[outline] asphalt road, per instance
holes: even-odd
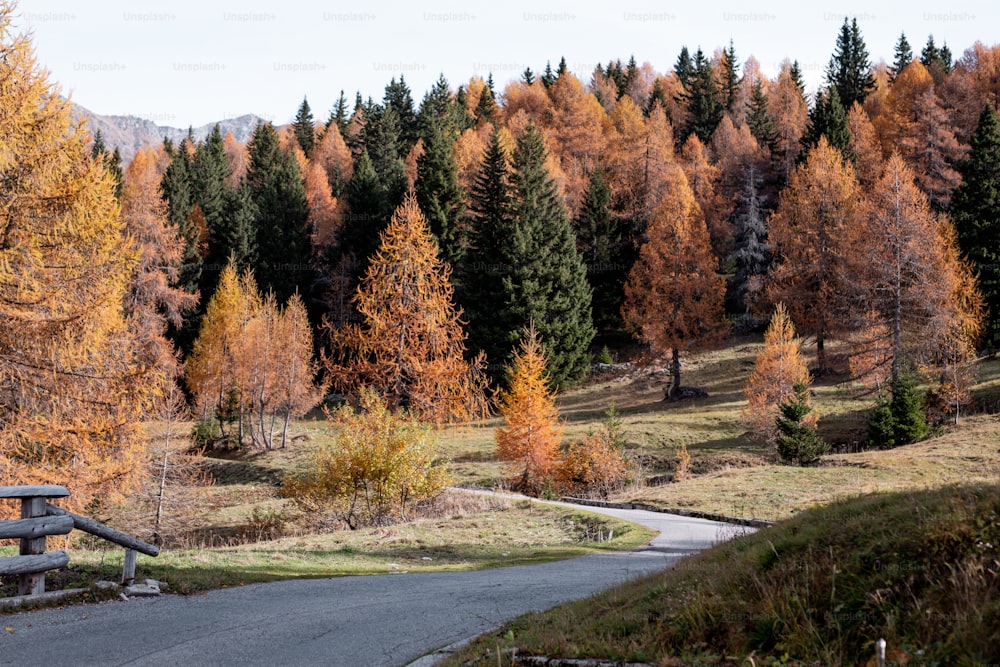
[[[670,566],[680,558],[732,536],[739,529],[710,521],[642,511],[588,508],[648,526],[661,532],[645,549],[628,553],[591,555],[559,562],[474,572],[390,575],[279,582],[227,589],[189,597],[175,595],[37,611],[0,617],[0,665],[55,667],[61,665],[298,665],[401,666],[441,647],[485,631],[528,611],[542,610],[570,600],[585,597],[623,581]]]

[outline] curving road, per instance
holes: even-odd
[[[646,548],[630,553],[590,555],[561,562],[471,572],[391,575],[280,582],[220,590],[190,597],[170,596],[29,612],[0,618],[0,655],[0,665],[76,665],[342,665],[347,666],[404,665],[438,648],[481,633],[528,611],[542,610],[570,600],[584,597],[631,578],[666,568],[685,556],[732,536],[737,528],[716,522],[636,510],[586,508],[648,526],[661,532]]]

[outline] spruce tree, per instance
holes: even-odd
[[[454,140],[433,124],[423,137],[424,150],[417,162],[417,177],[414,187],[418,204],[438,245],[440,258],[453,267],[458,263],[464,250],[464,232],[461,223],[465,208],[465,198],[458,181],[458,171],[453,152]]]
[[[586,278],[586,269],[576,251],[575,241],[562,198],[545,165],[547,155],[542,134],[530,123],[518,139],[513,159],[515,200],[513,209],[514,233],[507,241],[511,250],[504,254],[512,260],[510,275],[504,281],[508,307],[518,325],[508,333],[515,340],[518,332],[531,322],[535,323],[546,351],[551,381],[555,387],[564,387],[585,375],[589,365],[588,348],[594,336],[591,305],[592,294]]]
[[[190,181],[193,200],[201,209],[208,232],[208,247],[203,251],[206,259],[199,282],[202,295],[212,295],[219,276],[228,261],[230,250],[221,240],[233,234],[228,228],[232,223],[230,216],[230,189],[227,183],[229,169],[220,128],[217,123],[207,138],[196,146],[195,153],[190,165]]]
[[[263,291],[273,291],[278,302],[286,302],[295,292],[304,293],[311,280],[311,273],[307,265],[310,249],[309,229],[307,225],[308,205],[298,163],[293,156],[281,150],[277,134],[270,122],[257,126],[248,146],[250,158],[247,180],[255,210],[254,221],[257,257],[254,273]]]
[[[534,82],[535,76],[533,72],[530,67],[526,67],[526,69],[522,72],[521,79],[524,84],[530,85]]]
[[[417,118],[411,92],[402,74],[397,82],[394,77],[385,89],[383,104],[385,110],[391,109],[394,113],[398,129],[399,155],[404,158],[416,141],[418,136]]]
[[[663,87],[659,77],[654,82],[648,99],[644,108],[645,115],[648,117],[655,105],[659,104],[663,110],[668,109],[668,100],[666,92]]]
[[[778,133],[773,116],[769,112],[767,95],[764,91],[762,81],[758,80],[753,87],[747,115],[747,124],[752,134],[760,146],[768,149],[774,159],[778,157]]]
[[[580,211],[575,220],[575,227],[578,250],[587,270],[587,278],[593,293],[593,307],[594,321],[598,328],[615,330],[622,328],[621,309],[623,295],[622,291],[628,268],[624,253],[625,249],[619,222],[611,213],[611,190],[605,178],[603,170],[599,164],[592,172],[587,192]]]
[[[830,146],[840,150],[846,159],[850,159],[849,151],[850,135],[845,108],[841,103],[838,91],[835,87],[831,87],[824,91],[819,91],[815,103],[809,114],[806,130],[800,141],[803,149],[799,156],[800,161],[805,160],[810,149],[814,147],[819,141],[820,137],[825,136]]]
[[[550,88],[555,81],[556,80],[556,76],[553,72],[549,61],[547,61],[545,69],[540,79],[543,84],[546,88]]]
[[[354,162],[353,176],[346,189],[346,195],[349,213],[344,220],[340,236],[340,249],[343,254],[350,254],[363,265],[378,247],[378,236],[385,227],[382,215],[384,214],[382,184],[366,148]]]
[[[299,145],[305,155],[309,156],[315,144],[315,121],[310,107],[305,96],[299,107],[292,126],[294,134]]]
[[[967,158],[959,163],[958,170],[962,177],[962,182],[952,196],[951,209],[961,249],[971,262],[979,277],[979,288],[983,296],[987,310],[984,325],[984,341],[988,349],[995,352],[1000,349],[1000,122],[992,105],[987,103],[981,113],[977,127],[970,141],[971,150]]]
[[[674,74],[684,90],[687,89],[696,74],[694,64],[692,60],[687,46],[683,46],[674,65]]]
[[[778,432],[777,447],[779,455],[784,462],[805,465],[815,462],[820,456],[829,452],[830,447],[818,434],[814,425],[808,423],[808,416],[814,411],[809,400],[809,387],[803,383],[794,386],[794,395],[780,406],[780,415],[776,420]]]
[[[921,63],[929,69],[937,65],[940,65],[941,59],[940,51],[936,45],[934,40],[933,35],[929,35],[926,43],[921,52]]]
[[[328,128],[334,125],[340,131],[341,135],[345,135],[349,121],[349,115],[347,105],[347,100],[343,90],[341,90],[338,99],[333,108],[328,119],[325,127]]]
[[[855,101],[862,103],[875,86],[875,81],[871,68],[868,52],[855,17],[849,23],[846,17],[839,33],[834,53],[827,67],[826,78],[828,85],[836,89],[843,107],[848,110]]]
[[[459,123],[458,110],[446,79],[442,73],[423,99],[417,117],[417,124],[419,136],[423,139],[426,144],[431,133],[436,131],[443,134],[452,142],[457,138]]]
[[[900,37],[896,44],[893,64],[889,69],[889,82],[892,83],[903,69],[913,61],[913,51],[904,33],[901,33]]]
[[[684,139],[693,133],[705,144],[709,142],[716,128],[721,121],[725,111],[724,107],[719,100],[719,94],[710,62],[699,47],[692,63],[694,73],[683,94],[683,99],[686,103],[689,116],[689,120],[678,139]]]
[[[721,103],[725,110],[731,113],[733,112],[740,80],[734,45],[731,39],[728,48],[723,51],[721,66],[720,97]]]
[[[798,88],[800,92],[804,95],[805,91],[805,84],[801,68],[798,61],[794,60],[789,69],[789,76]]]
[[[468,335],[468,349],[472,355],[482,351],[487,355],[487,374],[493,382],[503,381],[505,362],[511,358],[511,350],[518,339],[510,333],[518,326],[509,316],[509,311],[503,306],[502,289],[511,271],[511,262],[504,254],[507,250],[506,242],[513,233],[513,202],[514,194],[511,183],[510,159],[501,142],[500,131],[494,129],[469,196],[469,233],[468,248],[456,272],[456,299],[465,311]]]
[[[880,449],[888,449],[916,442],[926,436],[929,430],[923,408],[924,397],[917,387],[916,379],[909,371],[897,375],[890,383],[890,397],[882,399],[873,411],[869,419],[868,433],[870,445]]]
[[[92,159],[103,164],[106,171],[113,177],[115,184],[115,194],[120,199],[122,194],[123,176],[120,151],[116,145],[114,151],[109,152],[105,144],[101,131],[97,130],[94,136],[91,154]]]
[[[164,198],[167,203],[169,220],[184,243],[178,283],[187,292],[193,294],[198,291],[203,261],[199,248],[202,240],[199,230],[191,224],[190,216],[194,207],[194,202],[191,185],[191,163],[188,151],[183,143],[176,148],[169,139],[164,139],[164,151],[170,160],[161,182],[161,190]]]

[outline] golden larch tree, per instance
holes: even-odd
[[[874,186],[881,174],[885,161],[880,143],[875,128],[864,109],[859,103],[855,102],[848,113],[848,127],[850,135],[849,150],[860,186],[865,189],[870,189]]]
[[[723,335],[727,328],[724,319],[725,279],[717,273],[717,263],[712,254],[708,233],[704,219],[683,171],[675,164],[666,183],[662,200],[649,220],[645,241],[640,248],[638,259],[631,269],[625,288],[624,319],[641,340],[661,354],[671,353],[672,381],[665,398],[673,400],[681,396],[680,353],[708,344]]]
[[[854,255],[865,226],[862,196],[853,168],[844,162],[840,151],[830,146],[823,136],[816,147],[810,151],[807,160],[796,168],[787,186],[781,193],[778,207],[770,219],[769,236],[777,262],[767,281],[766,292],[771,303],[783,302],[800,333],[816,338],[818,370],[821,374],[828,371],[825,344],[828,340],[851,329],[847,317],[858,289],[850,284],[852,266],[848,262]]]
[[[13,32],[14,2],[0,1],[0,236],[0,484],[63,484],[72,492],[65,504],[76,510],[92,506],[93,501],[111,501],[136,487],[143,462],[144,440],[141,418],[152,392],[153,368],[142,365],[138,333],[129,327],[122,308],[140,258],[134,244],[125,234],[113,178],[90,155],[90,134],[75,120],[72,106],[37,63],[29,37]]]
[[[288,430],[291,419],[301,417],[321,401],[325,392],[325,385],[316,381],[319,368],[313,357],[313,337],[305,306],[300,296],[296,293],[278,314],[275,326],[275,338],[278,342],[271,359],[274,386],[271,392],[271,403],[266,407],[273,425],[275,415],[282,419],[281,438],[281,447],[285,447],[288,439]]]
[[[756,359],[754,367],[747,381],[744,391],[748,405],[742,410],[742,421],[754,437],[772,444],[776,441],[778,434],[776,419],[780,414],[781,405],[795,395],[795,386],[808,386],[811,382],[806,363],[800,351],[800,342],[796,335],[793,324],[784,305],[779,303],[776,307],[765,335],[764,346]],[[816,421],[816,415],[814,411],[810,416],[812,426]]]
[[[334,386],[345,393],[356,393],[362,387],[374,387],[392,409],[407,407],[423,418],[439,422],[466,420],[486,412],[485,386],[481,372],[482,358],[470,363],[465,360],[465,337],[458,309],[454,305],[449,266],[439,259],[437,246],[414,196],[410,192],[394,214],[354,298],[354,304],[362,319],[361,323],[351,323],[338,330],[329,327],[334,355],[325,362]]]
[[[509,369],[509,388],[499,396],[499,412],[505,423],[495,433],[497,458],[511,463],[511,486],[516,490],[536,496],[555,472],[563,430],[555,403],[555,394],[549,389],[546,371],[547,364],[542,346],[532,322],[525,331],[521,344]]]

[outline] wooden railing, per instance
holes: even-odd
[[[18,596],[37,598],[45,595],[45,572],[64,567],[70,562],[68,554],[61,550],[46,553],[46,537],[52,535],[65,535],[76,529],[92,534],[126,548],[122,582],[126,586],[134,581],[136,552],[156,557],[159,553],[159,548],[113,529],[93,520],[74,514],[47,502],[51,499],[69,496],[69,492],[65,487],[52,485],[37,486],[14,486],[0,487],[0,498],[21,499],[21,520],[0,521],[0,539],[20,539],[20,555],[0,558],[0,575],[18,576]]]

